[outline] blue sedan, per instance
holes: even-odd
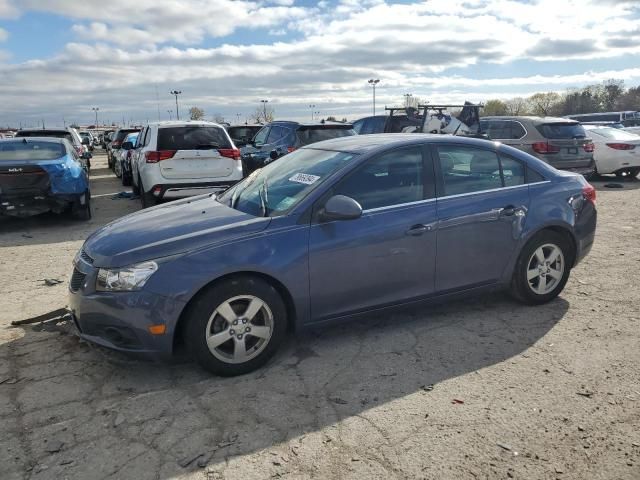
[[[85,339],[116,350],[169,355],[180,340],[203,367],[219,375],[241,375],[263,365],[274,353],[289,330],[342,320],[364,312],[505,288],[525,304],[542,304],[555,298],[564,288],[572,268],[592,249],[596,226],[595,190],[579,175],[559,171],[532,156],[496,142],[451,136],[386,134],[339,138],[304,147],[257,171],[221,195],[208,195],[160,205],[119,219],[91,235],[76,256],[70,287],[70,306],[78,333]]]

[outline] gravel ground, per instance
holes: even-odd
[[[543,307],[524,307],[502,294],[442,306],[410,310],[292,337],[268,367],[248,375],[230,379],[211,377],[185,358],[169,364],[134,359],[91,346],[70,335],[64,323],[10,328],[10,322],[64,308],[72,258],[90,231],[139,207],[138,201],[111,197],[123,189],[107,169],[104,155],[95,156],[92,184],[95,208],[93,221],[83,223],[51,215],[24,220],[0,220],[0,299],[0,478],[71,479],[127,478],[142,479],[380,478],[473,479],[479,478],[564,479],[640,479],[640,307],[640,245],[637,207],[640,203],[640,181],[627,181],[622,189],[605,189],[606,180],[598,181],[599,226],[596,243],[590,256],[574,270],[562,297]],[[63,280],[59,285],[45,286],[46,278]]]

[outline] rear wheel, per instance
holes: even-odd
[[[91,199],[90,192],[88,191],[83,194],[73,203],[71,211],[72,216],[76,219],[86,221],[90,220],[92,218],[91,207]]]
[[[201,366],[210,372],[223,376],[233,376],[250,372],[265,364],[274,354],[286,335],[287,314],[283,300],[273,286],[261,279],[253,277],[238,277],[206,289],[191,308],[187,317],[186,340],[189,350]]]
[[[121,179],[123,187],[124,186],[131,186],[132,184],[131,172],[123,171],[122,174]]]
[[[634,167],[630,168],[628,168],[619,170],[615,172],[615,175],[619,178],[633,178],[637,177],[640,172],[640,168]]]
[[[511,292],[517,299],[529,304],[540,304],[548,302],[557,297],[564,287],[569,277],[573,255],[572,246],[566,237],[554,231],[546,230],[535,235],[525,246],[521,252],[517,262],[512,281]]]
[[[141,200],[142,208],[148,208],[154,206],[157,202],[155,198],[152,193],[147,193],[144,189],[144,185],[143,185],[140,177],[138,177],[139,194]]]
[[[140,191],[139,182],[137,186],[134,181],[133,183],[133,174],[131,174],[132,179],[131,177],[132,184],[131,182],[132,190],[132,191],[134,195],[139,195],[140,193]],[[138,183],[139,181],[139,176],[138,178]]]

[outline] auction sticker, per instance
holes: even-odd
[[[308,174],[302,173],[296,173],[295,175],[289,178],[289,181],[310,185],[314,183],[318,180],[320,179],[320,177],[315,175]]]

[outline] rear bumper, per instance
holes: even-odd
[[[78,195],[72,195],[66,194],[54,195],[48,192],[33,192],[28,195],[0,195],[0,215],[8,216],[21,217],[36,215],[50,211],[61,213],[70,206],[78,199]]]
[[[151,189],[151,193],[158,199],[176,199],[210,193],[216,193],[224,191],[237,183],[240,180],[228,180],[230,181],[216,182],[204,182],[156,185]]]

